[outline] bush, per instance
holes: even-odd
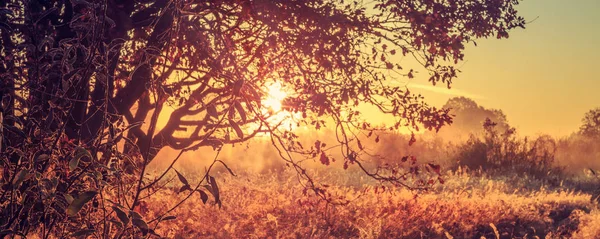
[[[510,128],[502,133],[497,132],[495,128],[496,124],[487,118],[484,124],[484,133],[482,137],[471,135],[468,141],[462,145],[458,146],[457,152],[454,160],[458,166],[465,166],[471,169],[481,169],[489,173],[499,175],[526,174],[538,179],[554,179],[563,175],[563,168],[559,167],[554,164],[557,147],[555,140],[551,137],[546,135],[540,136],[531,142],[527,137],[518,139],[515,128]]]

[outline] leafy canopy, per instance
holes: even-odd
[[[600,107],[592,109],[585,113],[584,117],[582,119],[582,125],[581,125],[579,130],[579,134],[590,137],[600,137]]]
[[[507,38],[509,30],[526,24],[515,9],[518,0],[473,1],[409,0],[341,1],[325,0],[80,0],[8,0],[0,2],[0,76],[2,136],[1,150],[4,173],[2,190],[17,191],[21,193],[2,193],[1,201],[18,202],[20,195],[44,179],[51,180],[48,190],[63,196],[60,204],[79,202],[68,213],[74,215],[98,193],[102,195],[117,185],[138,185],[120,196],[113,208],[122,219],[126,216],[122,208],[134,209],[141,205],[140,198],[156,186],[166,172],[153,182],[146,177],[146,166],[164,146],[186,151],[208,146],[219,149],[225,144],[240,143],[267,132],[280,154],[302,177],[316,194],[324,194],[298,162],[297,157],[317,157],[326,165],[332,160],[332,150],[337,150],[345,166],[356,164],[374,179],[404,186],[405,173],[396,170],[371,172],[361,164],[365,153],[358,137],[401,127],[436,130],[451,121],[448,111],[427,105],[420,96],[397,84],[398,80],[414,78],[418,70],[427,73],[432,84],[443,83],[449,87],[459,72],[454,66],[463,60],[465,44],[487,37]],[[295,134],[261,102],[266,98],[267,86],[277,81],[289,95],[283,102],[284,110],[301,116],[294,123],[315,128],[330,127],[336,130],[336,148],[319,141],[310,147],[303,147]],[[372,126],[361,113],[360,105],[370,105],[395,119],[395,124],[385,128]],[[27,232],[25,224],[17,226],[15,212],[29,212],[10,202],[9,222],[4,229]],[[218,199],[218,189],[214,178],[205,175],[206,188]],[[138,213],[132,222],[144,233],[152,233]],[[54,218],[64,218],[60,212],[43,217],[45,225],[54,225]],[[419,63],[419,70],[400,64],[405,59]],[[46,196],[28,196],[30,207]],[[80,179],[87,176],[100,181],[95,184]],[[200,193],[205,201],[207,193],[186,187]],[[17,178],[20,186],[14,185],[10,178]]]

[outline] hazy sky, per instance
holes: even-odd
[[[600,0],[525,0],[517,8],[527,21],[535,20],[525,28],[512,31],[509,39],[498,40],[494,38],[479,40],[477,48],[471,45],[466,48],[465,64],[460,68],[462,72],[454,82],[452,90],[445,90],[443,85],[438,86],[436,90],[427,89],[426,74],[408,84],[409,89],[419,90],[432,105],[442,106],[450,96],[461,95],[471,97],[484,107],[501,109],[507,114],[509,122],[518,129],[521,134],[532,135],[547,133],[558,136],[565,136],[577,130],[585,112],[600,105]]]

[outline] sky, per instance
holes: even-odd
[[[477,40],[477,47],[470,45],[465,49],[465,61],[459,65],[462,72],[448,91],[443,84],[433,87],[427,81],[426,73],[408,83],[408,88],[422,93],[430,104],[441,107],[450,97],[460,95],[472,98],[479,104],[487,108],[501,109],[508,117],[509,123],[516,128],[521,135],[533,135],[548,134],[559,137],[567,136],[578,129],[585,112],[600,106],[600,0],[524,0],[517,8],[529,23],[525,29],[516,29],[512,31],[509,39],[498,40],[494,38]]]

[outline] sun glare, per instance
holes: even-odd
[[[268,85],[267,91],[268,95],[266,99],[262,102],[264,106],[268,109],[273,111],[275,113],[279,113],[282,109],[282,102],[287,95],[288,94],[283,91],[282,86],[279,82],[276,82],[269,86]]]
[[[276,82],[266,86],[265,90],[267,94],[266,97],[262,101],[264,111],[262,112],[266,115],[269,115],[267,122],[273,126],[277,125],[278,126],[284,127],[289,130],[292,130],[296,128],[295,120],[300,117],[300,113],[294,113],[284,110],[282,105],[285,98],[289,96],[285,88],[280,82]]]

